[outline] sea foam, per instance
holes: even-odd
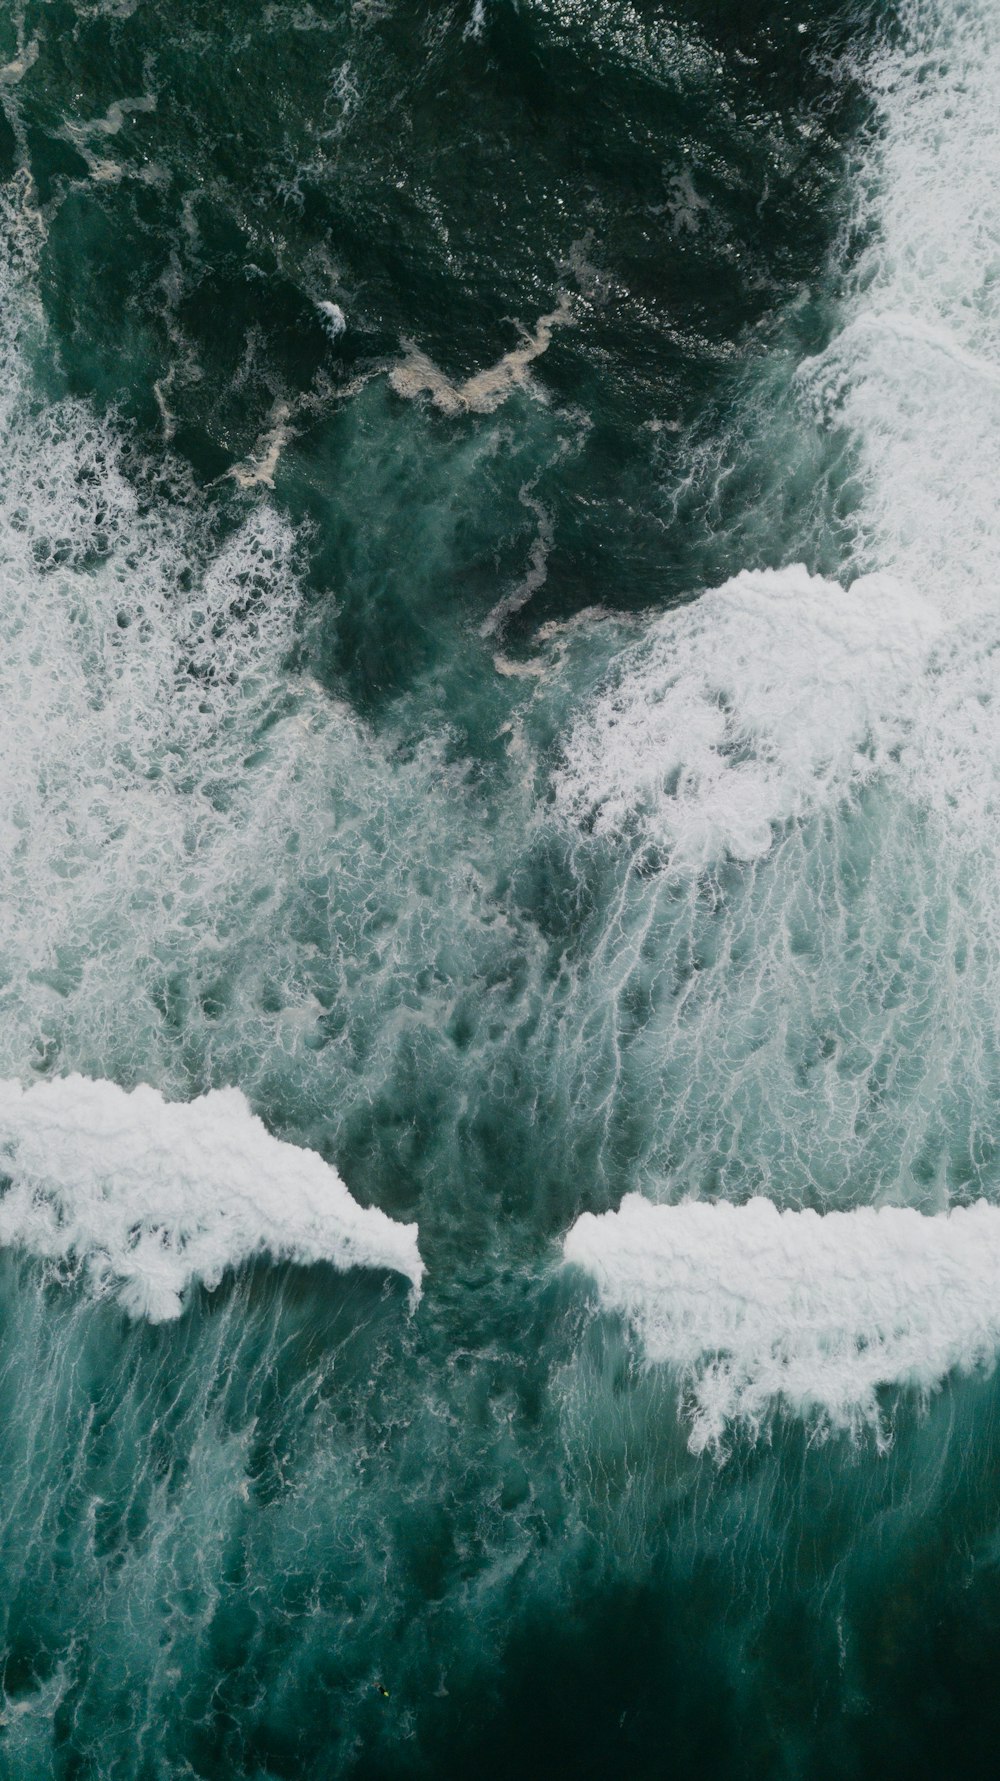
[[[1000,292],[995,251],[1000,227],[1000,118],[996,103],[997,0],[970,7],[906,0],[893,41],[874,49],[859,72],[871,96],[874,126],[864,139],[852,209],[830,269],[841,283],[840,325],[823,351],[800,362],[791,394],[805,462],[823,434],[849,465],[839,582],[815,583],[797,568],[740,576],[681,611],[651,621],[645,639],[612,663],[607,683],[571,734],[555,791],[564,811],[602,831],[631,822],[682,859],[703,863],[723,851],[754,858],[769,850],[777,823],[802,816],[856,779],[859,743],[872,769],[888,768],[904,797],[933,813],[962,849],[977,850],[996,820],[1000,717],[994,695],[1000,548],[996,493],[1000,462]],[[769,448],[772,461],[794,460],[794,449],[783,435]],[[783,544],[772,536],[763,544],[767,561]],[[739,457],[739,440],[725,440],[725,456]],[[770,413],[772,386],[755,396]]]
[[[554,784],[557,806],[598,833],[614,834],[638,824],[644,834],[671,849],[674,863],[701,866],[724,853],[750,860],[769,851],[777,825],[808,815],[821,801],[843,794],[882,769],[910,731],[914,696],[939,622],[932,607],[888,575],[868,575],[847,588],[798,568],[743,573],[695,602],[652,621],[641,640],[621,654],[597,697],[572,728]]]
[[[775,1407],[804,1417],[817,1428],[860,1431],[869,1425],[881,1446],[889,1440],[876,1397],[881,1386],[896,1385],[931,1391],[951,1371],[991,1367],[1000,1343],[1000,1209],[981,1202],[933,1218],[904,1207],[858,1208],[847,1212],[781,1211],[769,1200],[659,1205],[629,1194],[617,1212],[580,1216],[564,1240],[564,1257],[594,1278],[603,1308],[623,1314],[638,1336],[648,1362],[668,1364],[680,1377],[691,1450],[724,1452],[727,1436],[736,1428],[757,1436]]]
[[[16,1082],[0,1081],[0,1243],[23,1247],[44,1258],[84,1264],[94,1285],[114,1290],[128,1312],[157,1323],[180,1315],[183,1293],[195,1281],[214,1287],[226,1270],[259,1255],[298,1262],[383,1268],[406,1276],[418,1298],[424,1268],[417,1248],[417,1226],[399,1224],[376,1208],[362,1208],[351,1197],[334,1168],[312,1152],[273,1138],[236,1088],[217,1089],[187,1104],[169,1102],[145,1084],[129,1093],[111,1083],[74,1075],[24,1089]]]

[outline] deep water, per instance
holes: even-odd
[[[177,1162],[186,1186],[204,1158],[204,1225],[109,1089],[114,1158],[76,1201],[0,1114],[0,1774],[14,1781],[394,1781],[394,1777],[804,1781],[989,1775],[1000,1730],[1000,1428],[994,1323],[967,1309],[989,1257],[921,1272],[893,1220],[863,1224],[878,1252],[863,1282],[824,1279],[796,1221],[748,1279],[741,1244],[694,1265],[686,1328],[639,1252],[622,1282],[562,1262],[567,1232],[637,1193],[656,1203],[768,1200],[795,1213],[910,1207],[930,1221],[1000,1193],[1000,728],[995,680],[1000,638],[1000,5],[997,0],[806,0],[790,8],[738,0],[352,0],[21,0],[0,8],[0,1077],[30,1087],[76,1074],[183,1103],[233,1085],[274,1135],[333,1164],[357,1205],[418,1227],[424,1290],[313,1228],[289,1176],[287,1243],[226,1183],[256,1128],[237,1123]],[[735,1310],[723,1343],[696,1310],[702,1280]],[[55,1111],[62,1157],[84,1150],[71,1085]],[[122,1283],[170,1264],[184,1289],[138,1297]],[[720,1380],[728,1392],[711,1439],[699,1442],[696,1407]]]

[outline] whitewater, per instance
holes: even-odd
[[[80,1259],[96,1285],[110,1279],[127,1309],[157,1322],[180,1314],[183,1290],[194,1280],[216,1286],[224,1271],[263,1251],[272,1257],[397,1270],[409,1278],[418,1297],[423,1268],[416,1246],[416,1226],[399,1227],[378,1210],[356,1207],[335,1172],[312,1152],[279,1143],[267,1133],[238,1090],[216,1090],[188,1104],[168,1104],[155,1090],[141,1085],[128,1095],[111,1084],[71,1076],[21,1090],[17,1083],[0,1083],[0,1154],[7,1185],[0,1201],[0,1233],[6,1244],[21,1244],[48,1258]]]
[[[850,228],[871,238],[850,279],[842,319],[829,347],[797,368],[793,387],[826,431],[848,438],[852,455],[854,576],[839,584],[794,568],[744,574],[656,623],[612,665],[605,689],[577,723],[554,783],[560,807],[591,830],[663,846],[673,873],[717,869],[727,857],[755,861],[787,849],[789,825],[824,811],[844,826],[859,822],[864,787],[878,781],[897,806],[890,818],[880,793],[873,819],[881,828],[869,892],[884,918],[865,940],[898,964],[879,1001],[886,1024],[907,1001],[923,1002],[929,1062],[899,1058],[890,1069],[916,1078],[915,1117],[923,1121],[951,1077],[973,1104],[948,1119],[948,1149],[993,1154],[991,1099],[994,1081],[997,918],[995,789],[1000,752],[993,683],[998,573],[995,489],[1000,445],[994,264],[996,240],[993,9],[908,8],[901,45],[869,70],[880,119]],[[953,1367],[993,1361],[995,1211],[983,1201],[962,1212],[970,1177],[954,1182],[939,1139],[937,1167],[914,1172],[912,1135],[897,1149],[874,1210],[834,1211],[854,1194],[817,1181],[802,1213],[755,1199],[738,1211],[695,1203],[651,1208],[632,1196],[617,1215],[583,1216],[566,1238],[565,1255],[595,1275],[603,1302],[632,1318],[648,1356],[694,1376],[691,1441],[719,1445],[729,1417],[760,1428],[768,1401],[852,1428],[879,1421],[873,1388],[904,1380],[927,1388]],[[826,1078],[831,1101],[841,1088],[850,1019],[830,1019]],[[860,941],[850,919],[843,924],[840,996],[854,997],[849,965]],[[937,981],[927,980],[909,949],[911,923],[934,948]],[[760,1185],[795,1207],[800,1194],[783,1172]],[[769,920],[792,930],[795,904],[769,909]],[[812,843],[811,870],[823,872],[829,841]],[[946,140],[966,144],[957,165],[941,152]],[[995,1192],[992,1168],[972,1178]],[[962,987],[970,956],[978,979]]]
[[[779,1211],[770,1200],[755,1199],[740,1207],[690,1202],[677,1206],[656,1206],[630,1195],[615,1214],[583,1215],[565,1240],[564,1257],[595,1277],[603,1304],[634,1322],[649,1362],[669,1364],[681,1378],[694,1452],[710,1447],[720,1455],[733,1426],[759,1436],[778,1407],[802,1416],[818,1431],[844,1430],[859,1439],[869,1426],[882,1446],[888,1438],[880,1417],[878,1388],[903,1384],[924,1393],[938,1386],[949,1371],[992,1367],[1000,1341],[1000,1210],[982,1201],[932,1219],[906,1207],[859,1208],[849,1212]]]
[[[907,0],[888,18],[814,3],[793,20],[701,8],[682,20],[615,3],[269,9],[184,19],[68,2],[58,32],[38,7],[0,21],[0,1761],[0,1775],[189,1779],[656,1774],[753,1781],[986,1773],[993,1755],[1000,1441],[1000,891],[998,885],[1000,479],[1000,4]]]

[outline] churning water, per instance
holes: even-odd
[[[0,28],[0,1774],[71,1781],[569,1778],[981,1777],[995,1768],[1000,1599],[1000,423],[1000,0],[631,3],[627,0],[11,1]]]

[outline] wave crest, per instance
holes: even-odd
[[[400,1225],[376,1208],[362,1208],[351,1197],[336,1171],[315,1153],[273,1138],[236,1088],[217,1089],[189,1103],[171,1103],[146,1084],[129,1093],[113,1084],[74,1075],[24,1089],[16,1082],[0,1082],[0,1243],[20,1245],[45,1258],[83,1262],[94,1285],[113,1290],[130,1314],[158,1322],[179,1316],[185,1291],[196,1281],[212,1288],[226,1270],[261,1254],[296,1262],[384,1268],[405,1275],[418,1299],[423,1271],[415,1225]]]
[[[603,1308],[622,1313],[640,1338],[648,1362],[669,1364],[680,1376],[690,1427],[689,1448],[724,1453],[728,1430],[740,1426],[755,1437],[778,1405],[831,1430],[873,1429],[880,1446],[888,1443],[876,1394],[886,1384],[932,1390],[950,1372],[992,1365],[1000,1342],[1000,1209],[983,1202],[928,1217],[909,1207],[860,1207],[846,1212],[780,1211],[771,1200],[659,1205],[629,1194],[617,1212],[579,1217],[564,1241],[564,1257],[594,1278]]]

